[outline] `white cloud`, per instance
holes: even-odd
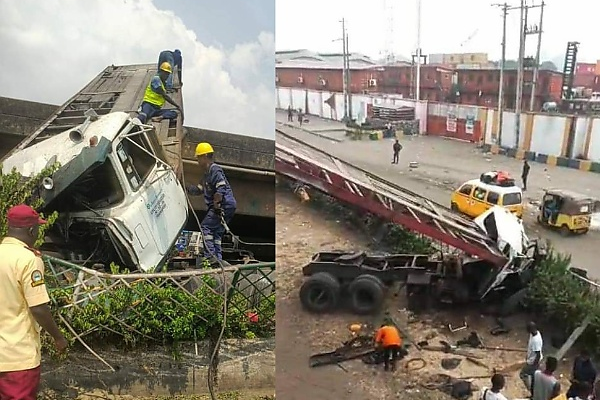
[[[61,104],[82,88],[108,65],[155,63],[161,50],[180,48],[184,59],[183,79],[184,87],[185,125],[261,137],[274,138],[274,36],[272,32],[265,32],[230,49],[208,47],[171,12],[158,10],[150,0],[23,0],[19,2],[0,0],[0,39],[3,55],[0,59],[0,67],[4,73],[0,77],[0,95],[56,104]],[[211,18],[208,14],[197,18]]]

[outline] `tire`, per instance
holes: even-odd
[[[348,290],[350,297],[350,306],[352,311],[357,314],[362,315],[373,314],[380,310],[384,300],[384,284],[380,279],[372,275],[365,274],[358,277],[348,285]]]
[[[341,289],[340,284],[334,276],[328,273],[320,272],[309,277],[303,284],[300,289],[300,298],[302,306],[308,311],[314,313],[325,313],[330,312],[336,309],[339,302]]]
[[[451,203],[451,210],[456,212],[459,213],[460,213],[460,210],[457,204],[455,203]]]
[[[565,224],[563,224],[560,229],[560,232],[561,236],[566,237],[570,236],[571,235],[571,231],[567,225]]]

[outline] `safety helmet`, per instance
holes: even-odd
[[[163,62],[160,66],[160,70],[170,73],[172,73],[172,70],[171,65],[167,62]]]
[[[202,156],[208,154],[214,153],[214,151],[212,147],[209,143],[204,142],[200,142],[196,147],[195,152],[195,156]]]

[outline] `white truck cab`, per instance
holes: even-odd
[[[94,111],[86,112],[87,120],[77,127],[53,136],[15,153],[5,160],[1,168],[5,174],[14,168],[24,177],[35,176],[48,167],[58,163],[60,168],[39,187],[39,196],[44,199],[43,212],[48,214],[57,210],[59,217],[49,233],[41,251],[67,260],[88,265],[101,263],[107,267],[111,260],[121,260],[120,265],[133,270],[152,271],[166,260],[186,223],[188,214],[186,193],[173,170],[161,157],[162,151],[153,127],[141,124],[137,118],[131,118],[127,113],[117,112],[98,117]]]

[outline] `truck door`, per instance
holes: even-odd
[[[128,184],[136,199],[132,206],[132,212],[127,212],[127,218],[136,233],[147,236],[154,245],[144,250],[165,256],[177,239],[187,220],[187,205],[185,191],[177,179],[172,169],[157,159],[144,132],[138,127],[134,127],[134,132],[127,135],[116,144],[116,153],[125,174]]]

